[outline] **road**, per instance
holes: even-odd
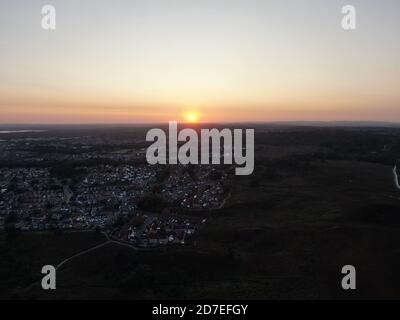
[[[57,265],[55,269],[57,270],[63,266],[65,264],[71,260],[78,257],[90,252],[98,249],[112,242],[111,240],[108,240],[101,244],[86,250],[80,252],[66,259],[65,259]]]
[[[63,266],[63,265],[72,260],[85,254],[93,251],[103,247],[108,244],[112,243],[127,247],[128,247],[135,250],[139,250],[140,249],[130,244],[120,241],[112,239],[106,232],[102,232],[102,233],[106,238],[107,240],[103,243],[89,249],[80,252],[73,255],[68,258],[67,258],[62,261],[56,266],[56,270],[57,270]]]

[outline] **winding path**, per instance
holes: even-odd
[[[139,250],[140,249],[136,247],[127,243],[126,243],[111,239],[107,233],[106,232],[102,232],[102,233],[107,239],[106,241],[98,245],[80,252],[73,255],[68,258],[65,259],[56,266],[56,270],[57,270],[70,261],[85,254],[93,251],[105,246],[106,245],[111,243],[116,244],[123,246],[128,247],[135,250]]]
[[[63,266],[65,264],[71,260],[78,257],[90,252],[98,249],[112,242],[109,240],[108,240],[103,243],[94,247],[88,249],[80,252],[66,259],[65,259],[56,266],[55,269],[57,270]]]

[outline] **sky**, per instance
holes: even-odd
[[[361,120],[400,121],[400,1],[396,0],[192,0],[29,0],[1,0],[0,5],[0,123],[126,123],[182,121],[189,117],[207,122],[329,120]],[[55,31],[44,31],[41,26],[41,9],[44,4],[52,4],[56,9],[57,26]],[[342,6],[352,4],[357,10],[357,29],[349,31],[341,29]]]

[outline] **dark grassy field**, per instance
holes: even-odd
[[[9,240],[5,234],[0,234],[0,252],[1,256],[0,263],[0,298],[19,298],[24,295],[24,289],[35,281],[41,278],[41,270],[44,265],[56,265],[64,259],[74,254],[83,250],[94,246],[105,241],[104,236],[93,232],[81,232],[58,235],[51,233],[25,233]]]

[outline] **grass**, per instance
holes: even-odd
[[[73,233],[67,233],[59,235],[55,235],[51,233],[24,233],[12,239],[7,239],[5,234],[0,235],[0,252],[1,256],[0,263],[0,297],[7,298],[11,297],[17,290],[27,286],[41,277],[41,270],[44,265],[56,265],[64,259],[76,253],[100,243],[105,240],[103,235],[92,232],[77,232]]]

